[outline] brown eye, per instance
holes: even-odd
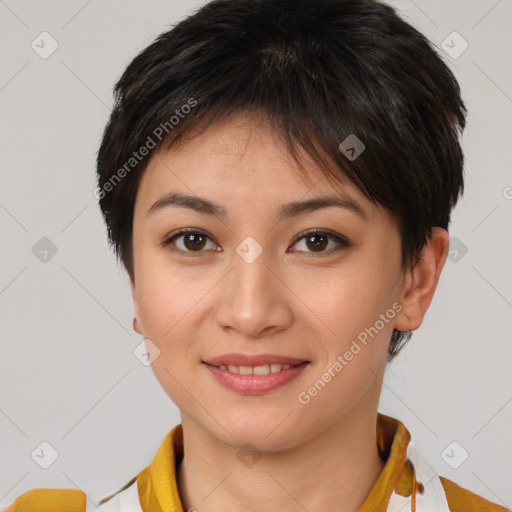
[[[298,250],[297,249],[291,252],[303,252],[307,254],[309,253],[328,254],[339,250],[343,248],[347,248],[351,246],[351,243],[344,237],[332,233],[316,230],[318,231],[310,231],[299,236],[293,246],[300,245],[302,242],[302,248]],[[326,250],[329,245],[330,247]]]
[[[165,247],[173,245],[177,251],[180,251],[186,253],[197,253],[204,252],[203,250],[207,245],[209,240],[214,247],[214,245],[209,236],[202,232],[195,230],[182,230],[165,240],[162,245]]]
[[[200,251],[204,247],[206,242],[206,238],[204,235],[196,233],[192,233],[184,235],[183,242],[184,246],[189,250],[193,251],[198,250]]]
[[[322,235],[314,234],[312,235],[308,235],[305,239],[308,248],[311,248],[313,252],[321,252],[328,244],[328,237]]]
[[[299,245],[303,242],[303,248],[291,252],[303,252],[306,254],[329,254],[343,248],[347,248],[352,245],[345,237],[328,232],[322,231],[310,231],[297,238],[293,246]],[[207,234],[201,231],[192,229],[188,230],[182,230],[172,235],[161,244],[165,247],[173,245],[172,250],[186,254],[201,253],[205,248],[217,251],[221,249],[215,247],[215,244]],[[209,242],[211,247],[207,247]]]

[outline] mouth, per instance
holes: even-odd
[[[306,368],[310,361],[285,356],[269,355],[248,356],[239,354],[230,354],[201,361],[218,382],[232,391],[246,395],[259,395],[271,392],[289,383],[297,378],[302,371]]]
[[[290,368],[298,366],[303,363],[295,364],[266,363],[261,365],[254,366],[246,365],[227,365],[223,364],[217,365],[209,365],[221,370],[225,370],[235,374],[246,375],[265,375],[274,374],[280,372],[284,370],[289,370]]]

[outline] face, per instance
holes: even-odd
[[[181,145],[155,153],[141,180],[135,204],[133,231],[134,265],[133,297],[139,332],[160,351],[151,367],[166,392],[181,410],[183,423],[191,422],[225,444],[241,447],[248,442],[270,451],[295,446],[318,435],[345,418],[363,404],[376,408],[382,375],[390,339],[400,306],[397,302],[404,282],[401,264],[401,240],[396,222],[387,211],[370,202],[349,182],[330,183],[316,166],[305,160],[310,180],[305,180],[268,125],[237,114]],[[308,207],[299,205],[323,197],[338,199],[337,204],[310,203]]]

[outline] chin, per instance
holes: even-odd
[[[297,419],[289,409],[282,408],[276,411],[267,411],[266,414],[258,410],[249,411],[244,414],[236,413],[222,416],[222,427],[216,424],[210,426],[214,428],[214,432],[209,432],[223,443],[238,449],[251,445],[260,451],[275,452],[288,449],[300,443],[303,437],[307,437],[306,426],[303,421]]]

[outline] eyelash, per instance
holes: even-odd
[[[332,248],[326,251],[322,251],[317,253],[305,251],[297,251],[307,253],[309,258],[324,255],[329,255],[342,249],[351,247],[351,242],[345,237],[330,232],[317,229],[313,229],[299,234],[293,242],[292,246],[297,244],[301,240],[305,239],[309,236],[322,236],[335,241],[339,245],[333,249]],[[213,241],[210,236],[203,231],[198,229],[191,228],[189,229],[184,229],[172,234],[164,240],[161,244],[163,247],[167,247],[184,235],[191,234],[196,234],[201,235]],[[184,254],[193,255],[205,252],[204,250],[196,251],[187,251],[176,248],[174,250]]]

